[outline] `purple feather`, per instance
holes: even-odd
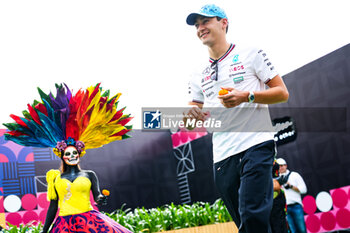
[[[65,135],[66,122],[69,116],[70,111],[69,110],[69,101],[72,95],[71,92],[67,86],[66,84],[67,92],[66,94],[65,88],[62,85],[58,86],[57,84],[57,91],[56,98],[54,98],[51,92],[50,92],[49,96],[51,100],[52,106],[55,112],[58,113],[58,118],[60,119],[57,119],[59,122],[63,132],[63,135]]]
[[[72,94],[70,90],[66,84],[64,83],[65,86],[67,90],[67,94],[68,102],[68,104],[72,96]]]

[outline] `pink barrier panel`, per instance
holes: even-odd
[[[171,135],[173,144],[173,148],[176,148],[185,144],[189,142],[204,136],[208,134],[207,133],[206,131],[202,132],[181,131],[180,131]]]
[[[47,199],[47,193],[37,193],[36,196],[32,194],[28,194],[23,196],[20,204],[23,210],[22,211],[10,212],[5,213],[5,221],[13,225],[19,226],[21,224],[32,224],[36,225],[40,222],[44,223],[45,221],[47,210],[49,206],[49,202]],[[93,199],[92,192],[90,198],[92,205],[95,210],[98,210],[97,206]]]
[[[325,200],[319,205],[332,205],[331,210],[323,212],[315,213],[317,208],[322,210],[321,206],[316,205],[317,201],[310,195],[304,197],[303,201],[304,211],[309,215],[305,215],[305,221],[308,233],[319,233],[349,229],[350,227],[350,186],[346,186],[336,189],[330,190],[329,194],[331,198]],[[324,203],[328,201],[332,203]]]
[[[36,225],[40,222],[39,221],[43,222],[45,221],[47,209],[49,205],[49,203],[46,198],[46,193],[38,193],[35,195],[31,194],[27,194],[23,196],[20,200],[20,203],[19,203],[23,210],[22,211],[10,212],[5,213],[5,217],[6,221],[7,222],[13,225],[19,226],[21,224],[27,224],[31,223],[35,225]]]

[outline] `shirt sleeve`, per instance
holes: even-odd
[[[201,78],[197,75],[193,75],[190,80],[188,84],[188,90],[189,98],[189,102],[204,103],[204,97],[201,89],[198,83],[198,80]]]
[[[277,75],[278,75],[278,73],[270,60],[265,52],[261,49],[254,49],[255,57],[254,61],[253,62],[253,66],[254,66],[257,77],[261,80],[266,84],[268,82]]]
[[[307,188],[305,183],[303,179],[299,173],[295,172],[294,173],[295,179],[296,185],[295,185],[299,190],[301,194],[305,194],[307,192]],[[292,185],[294,185],[293,183]]]
[[[46,173],[46,178],[48,186],[47,191],[47,200],[49,201],[53,200],[57,200],[57,197],[56,192],[54,186],[54,182],[56,178],[60,173],[60,172],[61,171],[52,169]]]

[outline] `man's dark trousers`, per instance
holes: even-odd
[[[222,198],[239,230],[240,233],[270,233],[271,230],[269,222],[271,209],[273,204],[273,191],[272,168],[275,152],[275,142],[271,140],[256,145],[240,153],[231,156],[224,160],[214,164],[216,185],[220,193]]]

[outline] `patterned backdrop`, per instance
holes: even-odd
[[[11,142],[5,142],[3,135],[6,130],[0,130],[0,196],[0,223],[3,227],[5,224],[5,220],[17,225],[20,223],[28,223],[34,220],[44,220],[46,215],[46,210],[48,206],[48,202],[46,199],[46,193],[37,192],[35,174],[34,155],[32,149],[33,148],[20,146]]]

